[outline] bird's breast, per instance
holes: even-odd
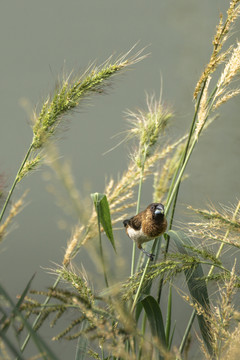
[[[143,232],[149,236],[151,238],[155,238],[157,237],[166,231],[167,225],[167,221],[164,217],[158,221],[146,221],[142,223],[142,228]]]
[[[127,228],[127,233],[130,238],[138,244],[142,244],[143,243],[151,240],[155,237],[148,236],[141,230],[143,229],[137,230],[136,230],[130,227]]]

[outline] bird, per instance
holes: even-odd
[[[153,261],[154,257],[154,254],[149,253],[142,248],[142,244],[152,240],[159,236],[165,232],[167,228],[167,222],[166,218],[164,214],[164,205],[160,203],[151,203],[147,208],[129,219],[124,220],[123,223],[127,234],[137,245],[140,250]]]

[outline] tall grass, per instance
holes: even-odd
[[[50,141],[64,120],[64,116],[79,106],[84,98],[94,93],[102,93],[109,80],[116,73],[144,58],[140,52],[131,57],[129,53],[115,61],[111,58],[99,68],[91,67],[81,76],[64,78],[52,97],[48,97],[40,111],[33,116],[33,137],[28,150],[6,197],[0,216],[0,240],[4,239],[9,225],[23,205],[24,197],[7,209],[17,184],[35,169],[47,158],[47,162],[58,174],[80,219],[68,241],[62,263],[51,270],[56,276],[56,282],[47,290],[32,290],[32,279],[16,303],[1,285],[0,355],[5,358],[25,359],[24,352],[30,339],[34,342],[38,351],[37,358],[58,359],[50,347],[42,339],[38,331],[48,319],[52,327],[63,317],[69,324],[53,337],[52,341],[65,340],[77,340],[76,359],[169,359],[183,359],[187,357],[195,317],[199,325],[198,338],[203,357],[211,359],[238,359],[240,354],[237,297],[237,290],[240,285],[240,278],[236,270],[237,260],[236,250],[240,247],[239,239],[240,225],[240,201],[233,208],[191,209],[194,217],[197,213],[200,220],[188,224],[179,231],[172,229],[175,219],[175,211],[185,171],[191,156],[206,128],[216,120],[215,112],[223,104],[239,94],[240,88],[231,88],[240,72],[240,43],[227,45],[228,36],[240,14],[239,1],[231,1],[225,20],[221,14],[214,39],[212,54],[196,86],[194,93],[195,107],[192,121],[186,134],[178,139],[165,141],[164,132],[171,125],[172,111],[154,96],[148,96],[146,108],[126,113],[130,126],[126,138],[134,144],[127,169],[116,182],[111,178],[102,194],[92,193],[93,207],[87,206],[76,188],[69,169],[59,162],[56,149]],[[115,225],[121,226],[122,220],[135,210],[137,214],[141,207],[141,199],[146,178],[152,179],[154,185],[152,199],[164,203],[169,225],[167,232],[163,237],[154,240],[151,251],[156,254],[154,263],[140,253],[136,262],[135,243],[133,245],[130,276],[117,281],[112,274],[102,245],[103,237],[108,237],[110,247],[118,248],[114,239]],[[105,282],[105,287],[100,292],[95,290],[84,270],[80,271],[74,268],[74,258],[81,255],[82,249],[91,249],[91,254]],[[175,324],[172,318],[173,286],[192,310],[186,329],[182,329],[180,343],[175,340]],[[223,249],[234,249],[235,262],[230,266],[225,263]],[[12,340],[10,329],[15,331],[17,339],[20,331],[25,331],[26,338],[22,343]],[[185,275],[188,291],[183,291],[178,288],[179,273]],[[168,290],[167,307],[162,309],[161,302],[163,290]],[[210,293],[210,286],[213,282],[219,290],[213,297]],[[115,267],[121,266],[117,252],[114,256]],[[218,69],[222,71],[218,79],[213,75]],[[74,318],[68,316],[69,311],[75,312]],[[157,283],[158,292],[152,291]],[[213,253],[211,243],[215,244]],[[5,191],[0,189],[0,196]]]

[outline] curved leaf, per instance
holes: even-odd
[[[99,216],[100,222],[104,230],[114,249],[116,251],[115,245],[112,228],[111,218],[109,206],[107,198],[105,194],[97,193],[93,193],[95,194],[91,194],[92,199],[94,203],[96,211]]]
[[[160,341],[162,345],[166,347],[166,339],[164,326],[162,314],[161,310],[157,301],[150,295],[149,295],[140,301],[142,304],[146,313],[149,323],[151,330],[153,336],[157,337]]]

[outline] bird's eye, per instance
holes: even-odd
[[[155,206],[153,204],[151,207],[152,212],[154,209],[155,211]]]

